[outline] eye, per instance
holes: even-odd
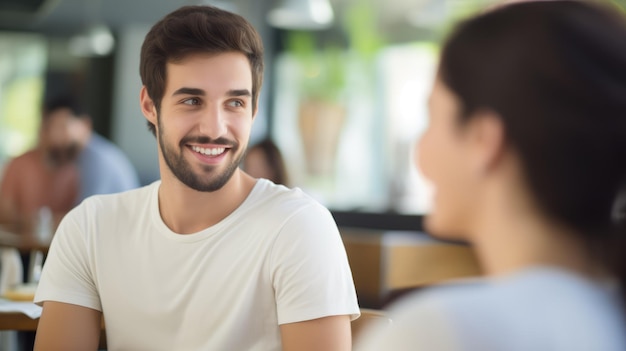
[[[246,106],[242,100],[235,99],[237,100],[231,100],[226,104],[231,107],[235,107],[237,108]]]
[[[182,101],[183,104],[192,105],[199,105],[200,103],[200,99],[196,98],[190,98]]]

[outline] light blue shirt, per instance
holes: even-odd
[[[137,173],[135,169],[125,154],[114,144],[96,133],[93,133],[88,144],[79,156],[78,163],[81,180],[79,202],[92,195],[99,194],[107,194],[121,192],[139,187],[139,181]]]
[[[626,324],[624,320],[623,305],[617,295],[606,286],[556,268],[536,267],[505,278],[448,286],[413,295],[399,302],[390,312],[393,327],[383,328],[379,327],[367,332],[365,337],[357,342],[357,351],[376,350],[499,351],[626,351]]]

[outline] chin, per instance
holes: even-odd
[[[434,213],[425,216],[423,223],[423,229],[426,233],[435,238],[445,240],[468,240],[464,234],[464,230],[460,229],[458,225],[453,224],[457,221],[453,221],[450,219],[445,219],[441,216]]]

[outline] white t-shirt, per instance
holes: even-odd
[[[158,204],[160,180],[146,187],[119,194],[91,197],[69,213],[63,220],[55,236],[45,263],[35,299],[38,303],[48,300],[74,304],[102,311],[106,321],[108,350],[281,350],[279,325],[334,315],[350,315],[354,320],[359,313],[355,290],[344,247],[332,216],[326,209],[297,189],[290,190],[261,178],[240,207],[219,223],[198,233],[182,235],[172,232],[161,219]]]
[[[626,325],[624,321],[623,306],[617,297],[605,287],[559,269],[536,267],[503,279],[442,287],[415,294],[400,301],[390,311],[392,327],[375,326],[363,332],[364,337],[356,341],[358,351],[402,350],[475,351],[626,351]]]

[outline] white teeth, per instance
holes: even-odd
[[[225,148],[203,148],[196,146],[191,146],[192,150],[201,154],[211,156],[216,156],[221,154],[225,152]]]

